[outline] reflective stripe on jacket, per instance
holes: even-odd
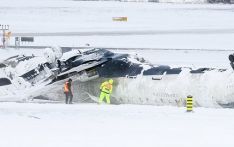
[[[102,91],[109,94],[110,93],[112,93],[112,84],[111,84],[107,81],[106,81],[102,83],[100,87],[101,91]]]

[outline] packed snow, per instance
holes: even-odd
[[[164,30],[171,31],[169,30],[217,29],[233,29],[233,5],[216,5],[205,4],[201,5],[193,4],[169,4],[147,3],[110,2],[90,2],[66,0],[43,0],[39,1],[35,0],[2,0],[0,14],[2,24],[9,24],[12,31],[12,33],[22,33],[27,32],[31,33],[44,32],[63,32],[96,31],[107,30],[111,31],[124,30]],[[129,17],[128,22],[113,22],[111,17],[117,17],[124,16]]]
[[[162,146],[166,147],[175,146],[185,147],[189,145],[191,147],[206,146],[220,147],[218,146],[232,147],[234,144],[232,140],[234,136],[233,130],[234,116],[234,109],[219,109],[195,108],[193,113],[186,113],[184,107],[179,108],[175,107],[161,107],[151,106],[129,105],[107,105],[85,104],[74,105],[54,104],[10,103],[0,103],[0,113],[1,117],[0,134],[1,139],[0,146],[9,147],[17,147],[21,146],[28,147],[52,147],[50,146],[65,147],[67,146],[72,147],[80,146],[91,147],[107,147],[131,146],[140,147],[145,146],[149,147]]]
[[[109,1],[103,2],[60,0],[44,0],[40,1],[36,0],[2,0],[0,7],[0,12],[1,24],[8,24],[12,33],[10,44],[15,45],[14,34],[23,35],[23,33],[34,33],[34,34],[41,33],[48,34],[52,33],[54,35],[41,36],[35,37],[35,43],[23,43],[20,45],[40,45],[81,46],[88,44],[92,46],[109,47],[135,47],[139,48],[143,47],[154,48],[176,48],[191,49],[195,48],[202,49],[233,49],[234,23],[234,11],[233,13],[234,5],[212,4],[173,4],[151,3],[117,2]],[[118,22],[112,21],[112,17],[124,17],[128,17],[128,22]],[[56,33],[63,33],[68,34],[56,36]],[[107,35],[99,35],[107,32],[111,34]],[[130,34],[122,35],[127,32],[131,32]],[[71,35],[77,32],[77,35]]]
[[[1,0],[0,9],[0,24],[8,24],[12,33],[7,45],[15,45],[15,36],[34,36],[34,42],[21,42],[21,45],[58,46],[65,46],[74,47],[79,46],[129,48],[147,48],[147,50],[112,50],[115,52],[128,53],[141,56],[151,63],[195,68],[203,67],[227,69],[226,73],[220,73],[215,70],[201,76],[196,76],[191,80],[187,74],[186,70],[175,80],[168,78],[166,84],[161,83],[155,84],[155,82],[146,78],[130,79],[117,79],[124,84],[114,87],[116,91],[123,97],[129,96],[124,101],[131,104],[111,105],[98,105],[94,103],[81,103],[74,98],[74,105],[64,105],[64,96],[61,91],[62,81],[55,89],[47,89],[54,95],[58,96],[59,101],[33,101],[26,99],[32,92],[36,94],[47,92],[43,89],[46,83],[40,83],[35,87],[19,78],[12,80],[12,85],[0,89],[0,123],[0,147],[49,147],[53,146],[62,147],[75,147],[79,146],[92,147],[107,147],[131,146],[140,147],[145,146],[149,147],[162,146],[166,147],[173,146],[190,147],[207,146],[218,147],[222,146],[233,147],[234,127],[234,109],[225,109],[218,107],[216,102],[226,103],[233,102],[233,72],[229,64],[228,55],[233,53],[234,47],[234,5],[214,4],[170,4],[122,2],[99,2],[68,0]],[[9,48],[0,50],[0,62],[15,55],[36,55],[32,64],[20,63],[15,71],[10,67],[0,71],[0,77],[19,76],[26,69],[30,69],[45,61],[49,61],[62,56],[58,52],[53,54],[54,49],[16,49]],[[187,95],[186,91],[193,93],[195,104],[194,113],[185,113],[184,100]],[[118,22],[112,21],[112,17],[123,17],[128,17],[128,22]],[[155,104],[160,105],[174,105],[172,106],[132,105],[133,104]],[[149,99],[150,95],[155,94],[162,99]],[[184,50],[163,50],[165,49],[186,49]],[[132,84],[124,87],[126,83]],[[98,88],[98,84],[92,86]],[[77,54],[77,50],[72,52]]]

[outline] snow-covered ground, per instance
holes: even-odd
[[[234,50],[234,5],[217,4],[213,5],[204,4],[200,5],[194,4],[167,4],[145,3],[99,2],[81,2],[73,0],[1,0],[0,9],[0,24],[9,24],[12,35],[9,44],[14,45],[14,34],[33,33],[54,33],[56,36],[35,36],[35,43],[25,43],[21,45],[78,46],[83,46],[88,43],[92,46],[107,47],[166,48],[183,49],[209,49]],[[181,107],[130,105],[111,105],[79,104],[69,105],[61,104],[14,103],[16,102],[7,103],[1,102],[0,107],[0,147],[49,147],[53,146],[62,147],[75,147],[79,146],[92,147],[107,147],[132,146],[138,147],[173,146],[190,147],[207,146],[218,146],[233,147],[234,127],[234,109],[195,108],[195,113],[185,113],[185,108]],[[125,52],[142,56],[154,64],[166,64],[178,66],[206,67],[229,68],[228,56],[233,51],[210,51],[146,50],[134,50],[122,51],[115,50],[115,52]],[[227,72],[229,79],[225,79],[221,74],[203,78],[203,88],[199,94],[206,93],[209,88],[222,96],[226,94],[232,103],[233,84],[222,86],[222,82],[232,80],[232,73]],[[39,56],[43,55],[43,50],[14,50],[0,50],[0,61],[16,54],[25,54]],[[127,22],[113,22],[111,17],[118,17],[123,16],[129,17]],[[16,100],[26,94],[28,89],[23,87],[24,91],[13,96]],[[59,36],[55,33],[65,33],[78,32],[73,36]],[[205,103],[208,98],[208,94],[196,98]],[[219,89],[226,90],[231,93],[224,93]],[[12,91],[17,93],[17,87]],[[213,87],[208,85],[216,83]],[[179,87],[181,88],[181,83],[178,83]],[[105,33],[110,35],[100,35]]]
[[[147,3],[109,2],[86,2],[67,0],[10,0],[12,1],[2,0],[0,14],[2,24],[9,24],[13,33],[35,32],[63,32],[96,31],[139,30],[164,30],[171,31],[169,30],[214,29],[233,29],[234,20],[232,18],[234,14],[233,11],[234,6],[232,5],[214,4],[216,5],[204,4],[200,5],[196,4],[169,4]],[[112,21],[112,17],[117,17],[120,16],[124,16],[128,17],[128,22],[116,22]]]
[[[221,147],[219,146],[231,147],[234,145],[233,141],[234,133],[234,117],[234,109],[218,109],[196,108],[194,113],[186,113],[185,108],[169,107],[144,106],[136,105],[107,105],[85,104],[66,105],[62,104],[50,104],[0,103],[0,119],[1,123],[0,128],[0,138],[1,136],[0,146],[5,147],[42,147],[49,147],[53,146],[60,147],[75,147],[79,146],[92,147],[107,147],[131,146],[140,147],[145,146],[149,147],[162,146],[167,147],[176,146],[185,147],[189,145],[190,147],[206,146]]]
[[[1,0],[0,11],[1,24],[9,24],[11,32],[13,33],[48,33],[65,32],[69,33],[80,32],[84,32],[84,35],[62,36],[35,37],[35,43],[26,43],[26,45],[53,45],[76,46],[83,46],[88,43],[92,46],[115,47],[133,47],[168,48],[179,48],[220,49],[234,49],[234,44],[233,40],[234,32],[234,5],[212,4],[171,4],[149,3],[119,2],[86,2],[67,0],[9,0]],[[131,31],[131,35],[122,35],[117,33],[110,35],[102,35],[96,32],[128,32]],[[120,16],[128,17],[128,22],[118,22],[112,21],[112,17],[122,17]],[[12,37],[9,44],[14,44],[14,37]],[[85,32],[87,33],[85,37]]]
[[[208,49],[218,50],[219,49],[228,51],[198,51],[156,50],[140,50],[116,51],[119,52],[136,53],[140,56],[142,56],[151,63],[156,64],[165,64],[175,66],[187,66],[195,68],[202,67],[230,68],[228,59],[228,55],[231,54],[234,46],[233,38],[234,34],[233,28],[234,24],[233,18],[234,14],[233,9],[234,5],[211,5],[205,4],[201,5],[193,4],[167,4],[145,3],[100,2],[85,2],[66,0],[44,0],[40,1],[32,0],[10,0],[12,1],[3,0],[0,6],[0,12],[1,24],[9,24],[13,37],[17,33],[21,34],[26,33],[45,33],[43,34],[54,33],[55,36],[35,36],[35,43],[26,43],[21,45],[42,45],[83,46],[88,43],[92,46],[107,47],[120,47],[155,48],[194,49],[199,49],[203,50]],[[0,50],[0,58],[5,58],[17,53],[37,54],[42,55],[41,50]],[[116,22],[112,21],[112,17],[118,16],[124,16],[128,17],[128,22]],[[56,33],[65,33],[69,36],[57,36]],[[12,36],[9,44],[14,44],[14,39]],[[68,35],[74,33],[76,32],[73,37]],[[81,31],[85,35],[78,35]]]

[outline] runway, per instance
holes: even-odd
[[[172,30],[131,30],[109,31],[86,31],[68,32],[38,32],[20,33],[12,33],[12,36],[22,36],[20,37],[29,36],[120,36],[139,35],[163,35],[190,34],[234,34],[234,28],[232,29],[190,29]]]

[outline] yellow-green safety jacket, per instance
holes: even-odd
[[[103,93],[104,92],[108,94],[111,94],[112,92],[112,84],[107,81],[106,81],[102,83],[100,87],[100,89]]]

